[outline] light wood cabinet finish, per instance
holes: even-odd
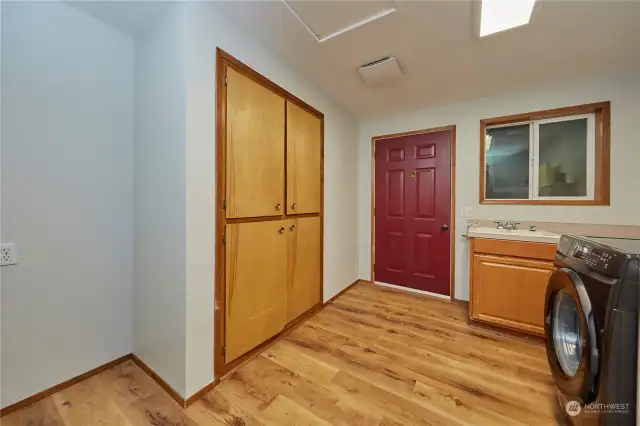
[[[291,321],[321,302],[321,248],[320,217],[308,217],[289,220],[289,267],[290,275],[287,290],[287,321]]]
[[[504,240],[476,238],[474,241],[474,253],[483,253],[515,257],[520,257],[530,259],[536,259],[540,260],[553,261],[555,257],[556,248],[555,244],[531,242]]]
[[[287,276],[287,255],[288,231],[287,226],[291,221],[273,221],[253,222],[228,224],[226,235],[226,312],[225,325],[226,346],[225,361],[228,363],[267,340],[281,331],[286,324]]]
[[[321,201],[321,144],[322,132],[320,119],[288,100],[287,105],[287,204],[286,214],[297,214],[316,213],[320,212]]]
[[[224,266],[216,268],[214,369],[217,377],[221,377],[268,346],[273,340],[317,310],[322,299],[323,267],[323,114],[218,48],[216,77],[216,264]]]
[[[284,210],[284,163],[285,141],[285,99],[272,91],[228,66],[227,70],[226,135],[226,201],[226,218],[243,218],[281,215]]]
[[[553,269],[551,253],[555,253],[555,246],[551,244],[481,239],[473,239],[471,258],[471,282],[470,319],[544,337],[544,300],[548,281]]]

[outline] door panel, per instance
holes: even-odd
[[[282,330],[286,322],[287,241],[287,221],[267,221],[261,222],[230,224],[226,225],[226,272],[225,276],[226,294],[226,317],[225,326],[226,364],[267,340]]]
[[[284,201],[285,110],[285,99],[247,77],[228,67],[226,142],[227,157],[226,174],[226,197],[227,203],[226,218],[239,218],[269,216],[282,214]]]
[[[507,257],[484,255],[474,255],[473,264],[472,318],[544,336],[544,311],[546,287],[552,272],[552,262]]]
[[[293,103],[287,101],[287,214],[317,213],[320,211],[321,189],[320,173],[321,169],[321,120],[315,116]]]
[[[383,282],[446,295],[450,294],[450,235],[448,230],[451,216],[451,130],[435,132],[378,140],[375,146],[375,280]]]
[[[289,220],[287,230],[290,239],[289,252],[290,277],[287,292],[287,321],[293,320],[317,304],[321,302],[321,229],[319,216]]]

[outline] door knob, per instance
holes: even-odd
[[[275,209],[278,210],[282,209],[281,208],[281,204],[279,203],[275,205]]]
[[[443,232],[448,230],[449,228],[450,227],[446,224],[442,224],[444,225],[441,225],[441,231],[443,231]]]
[[[284,227],[280,227],[279,232],[281,234],[283,234],[285,232],[285,228]]]
[[[292,210],[295,210],[296,208],[296,203],[293,203],[291,206]]]
[[[294,231],[295,229],[295,225],[291,225],[290,227],[290,231]]]

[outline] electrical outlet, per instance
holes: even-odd
[[[0,244],[0,266],[3,266],[17,264],[17,249],[15,243]]]

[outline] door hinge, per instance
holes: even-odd
[[[222,208],[224,209],[222,210],[226,210],[226,208],[227,204],[226,199],[224,199],[222,204],[223,204]]]
[[[226,74],[225,76],[224,85],[227,86],[228,84],[228,78]]]
[[[223,245],[226,245],[226,233],[223,233],[222,237],[222,241]]]
[[[222,347],[222,355],[225,356],[226,356],[226,345]]]

